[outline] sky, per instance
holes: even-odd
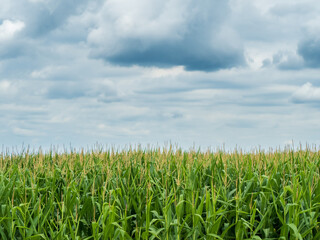
[[[96,142],[102,145],[121,147],[139,145],[164,146],[174,143],[185,149],[196,146],[203,149],[220,147],[249,149],[260,147],[268,149],[295,143],[320,145],[320,3],[316,0],[134,0],[1,0],[0,23],[0,144],[4,147],[27,145],[32,147],[71,146],[76,148],[93,146]]]

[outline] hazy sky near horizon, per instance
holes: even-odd
[[[237,146],[247,149],[258,146],[267,147],[284,146],[292,141],[320,145],[320,3],[316,0],[143,0],[1,0],[0,21],[0,143],[5,146],[14,146],[24,144],[34,146],[67,145],[71,144],[76,147],[92,145],[96,142],[103,144],[122,146],[130,144],[147,144],[163,146],[167,142],[176,143],[185,149],[194,145],[204,148],[225,145],[230,148]]]

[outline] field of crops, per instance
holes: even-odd
[[[44,153],[40,150],[34,154],[27,151],[17,154],[1,154],[0,159],[0,239],[284,239],[320,239],[320,152],[315,150],[280,151],[244,153],[236,151],[230,153],[218,152],[182,151],[176,148],[145,150],[137,148],[132,150],[116,151],[112,150],[74,151],[59,154],[52,151]]]

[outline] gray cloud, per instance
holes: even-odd
[[[281,50],[274,54],[271,60],[266,58],[263,62],[263,67],[267,67],[274,66],[281,70],[300,70],[304,68],[320,68],[320,40],[316,38],[309,38],[301,41],[299,43],[296,51],[285,51]]]
[[[51,0],[41,1],[36,1],[24,0],[19,2],[15,1],[9,1],[4,3],[5,7],[3,11],[0,11],[0,59],[17,58],[22,56],[26,56],[36,58],[42,58],[37,54],[48,54],[55,46],[60,41],[72,43],[81,41],[85,41],[91,22],[80,24],[76,23],[75,19],[83,13],[91,11],[99,0],[90,1],[86,0],[56,1]],[[8,22],[10,23],[8,27]]]
[[[320,66],[320,39],[316,38],[310,38],[300,42],[298,46],[298,52],[303,58],[305,62],[306,66],[313,68],[319,68]]]
[[[291,3],[283,3],[285,4],[280,3],[274,6],[270,9],[270,13],[271,13],[280,17],[284,16],[288,16],[297,17],[304,16],[314,12],[315,9],[313,5],[308,3],[295,3],[289,2]]]
[[[281,70],[299,70],[305,67],[305,62],[303,58],[299,55],[294,52],[286,51],[280,51],[273,55],[272,61],[271,63],[276,66]],[[264,62],[264,65],[268,65],[268,62]]]
[[[56,1],[51,0],[43,2],[45,1],[36,2],[24,1],[22,9],[21,6],[14,6],[20,14],[20,19],[26,23],[25,33],[31,37],[42,37],[52,31],[56,29],[65,24],[68,18],[73,15],[79,14],[85,10],[88,3],[88,0],[76,0],[64,1],[60,0]]]
[[[0,46],[0,59],[5,59],[16,58],[27,53],[28,51],[29,50],[25,48],[21,42],[13,42],[6,44],[2,44],[2,46]]]
[[[244,65],[243,49],[237,38],[236,33],[223,25],[230,12],[227,1],[215,0],[217,1],[203,1],[200,3],[195,3],[191,1],[183,1],[177,0],[166,2],[162,2],[156,0],[152,1],[160,9],[155,14],[149,13],[150,9],[144,6],[148,5],[131,6],[133,14],[117,9],[122,2],[112,1],[106,3],[100,14],[102,15],[98,28],[92,31],[89,36],[89,42],[97,48],[92,52],[92,56],[105,59],[111,63],[128,66],[133,65],[167,67],[183,65],[188,70],[193,70],[210,71]],[[174,14],[169,6],[178,8]],[[128,30],[129,26],[133,27]],[[110,15],[113,16],[110,20]]]
[[[245,64],[241,51],[237,52],[229,51],[219,52],[219,50],[210,50],[206,52],[206,49],[193,49],[193,45],[197,45],[201,48],[206,47],[201,44],[178,42],[174,44],[160,44],[149,47],[145,50],[141,50],[141,47],[137,47],[129,41],[126,46],[131,46],[131,49],[126,49],[119,53],[113,56],[107,57],[105,59],[115,64],[126,65],[130,66],[135,64],[145,66],[170,67],[180,65],[184,66],[188,70],[212,71],[224,68],[229,68]]]
[[[62,99],[60,98],[67,99],[72,99],[81,97],[85,96],[85,88],[77,84],[73,83],[64,82],[63,84],[57,84],[49,88],[46,94],[46,96],[50,99]]]

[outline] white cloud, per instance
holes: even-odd
[[[183,33],[187,30],[185,24],[188,20],[188,17],[185,13],[191,0],[173,0],[169,1],[157,0],[140,0],[136,1],[120,0],[111,0],[106,2],[97,16],[99,27],[91,32],[89,35],[89,41],[93,43],[106,43],[106,41],[116,41],[120,38],[141,38],[145,40],[147,45],[149,41],[157,41],[180,38]],[[113,42],[112,46],[117,42]]]
[[[175,77],[180,75],[184,73],[184,67],[182,66],[175,66],[177,67],[168,68],[164,68],[166,69],[154,67],[146,69],[146,76],[153,78],[158,78],[171,77]]]
[[[16,33],[20,32],[25,26],[24,22],[17,20],[14,21],[10,20],[4,20],[0,26],[0,41],[6,41],[11,39],[14,37]]]
[[[18,127],[14,127],[12,130],[14,134],[15,134],[19,136],[28,136],[30,137],[42,135],[42,134],[36,131],[28,129],[26,129]]]
[[[302,102],[300,103],[309,102],[315,102],[320,101],[320,88],[318,87],[313,86],[310,82],[308,82],[306,83],[295,91],[292,96],[293,100],[296,102]]]
[[[5,80],[4,81],[0,81],[0,92],[4,92],[3,93],[7,91],[8,91],[11,85],[11,83],[9,81]]]
[[[0,99],[2,102],[10,100],[12,100],[14,97],[18,92],[17,86],[13,83],[8,80],[3,80],[1,81],[0,82]]]
[[[65,70],[66,68],[63,66],[55,65],[57,66],[47,66],[42,69],[33,71],[31,71],[33,72],[29,75],[33,78],[47,79],[53,76],[54,76],[54,74]]]

